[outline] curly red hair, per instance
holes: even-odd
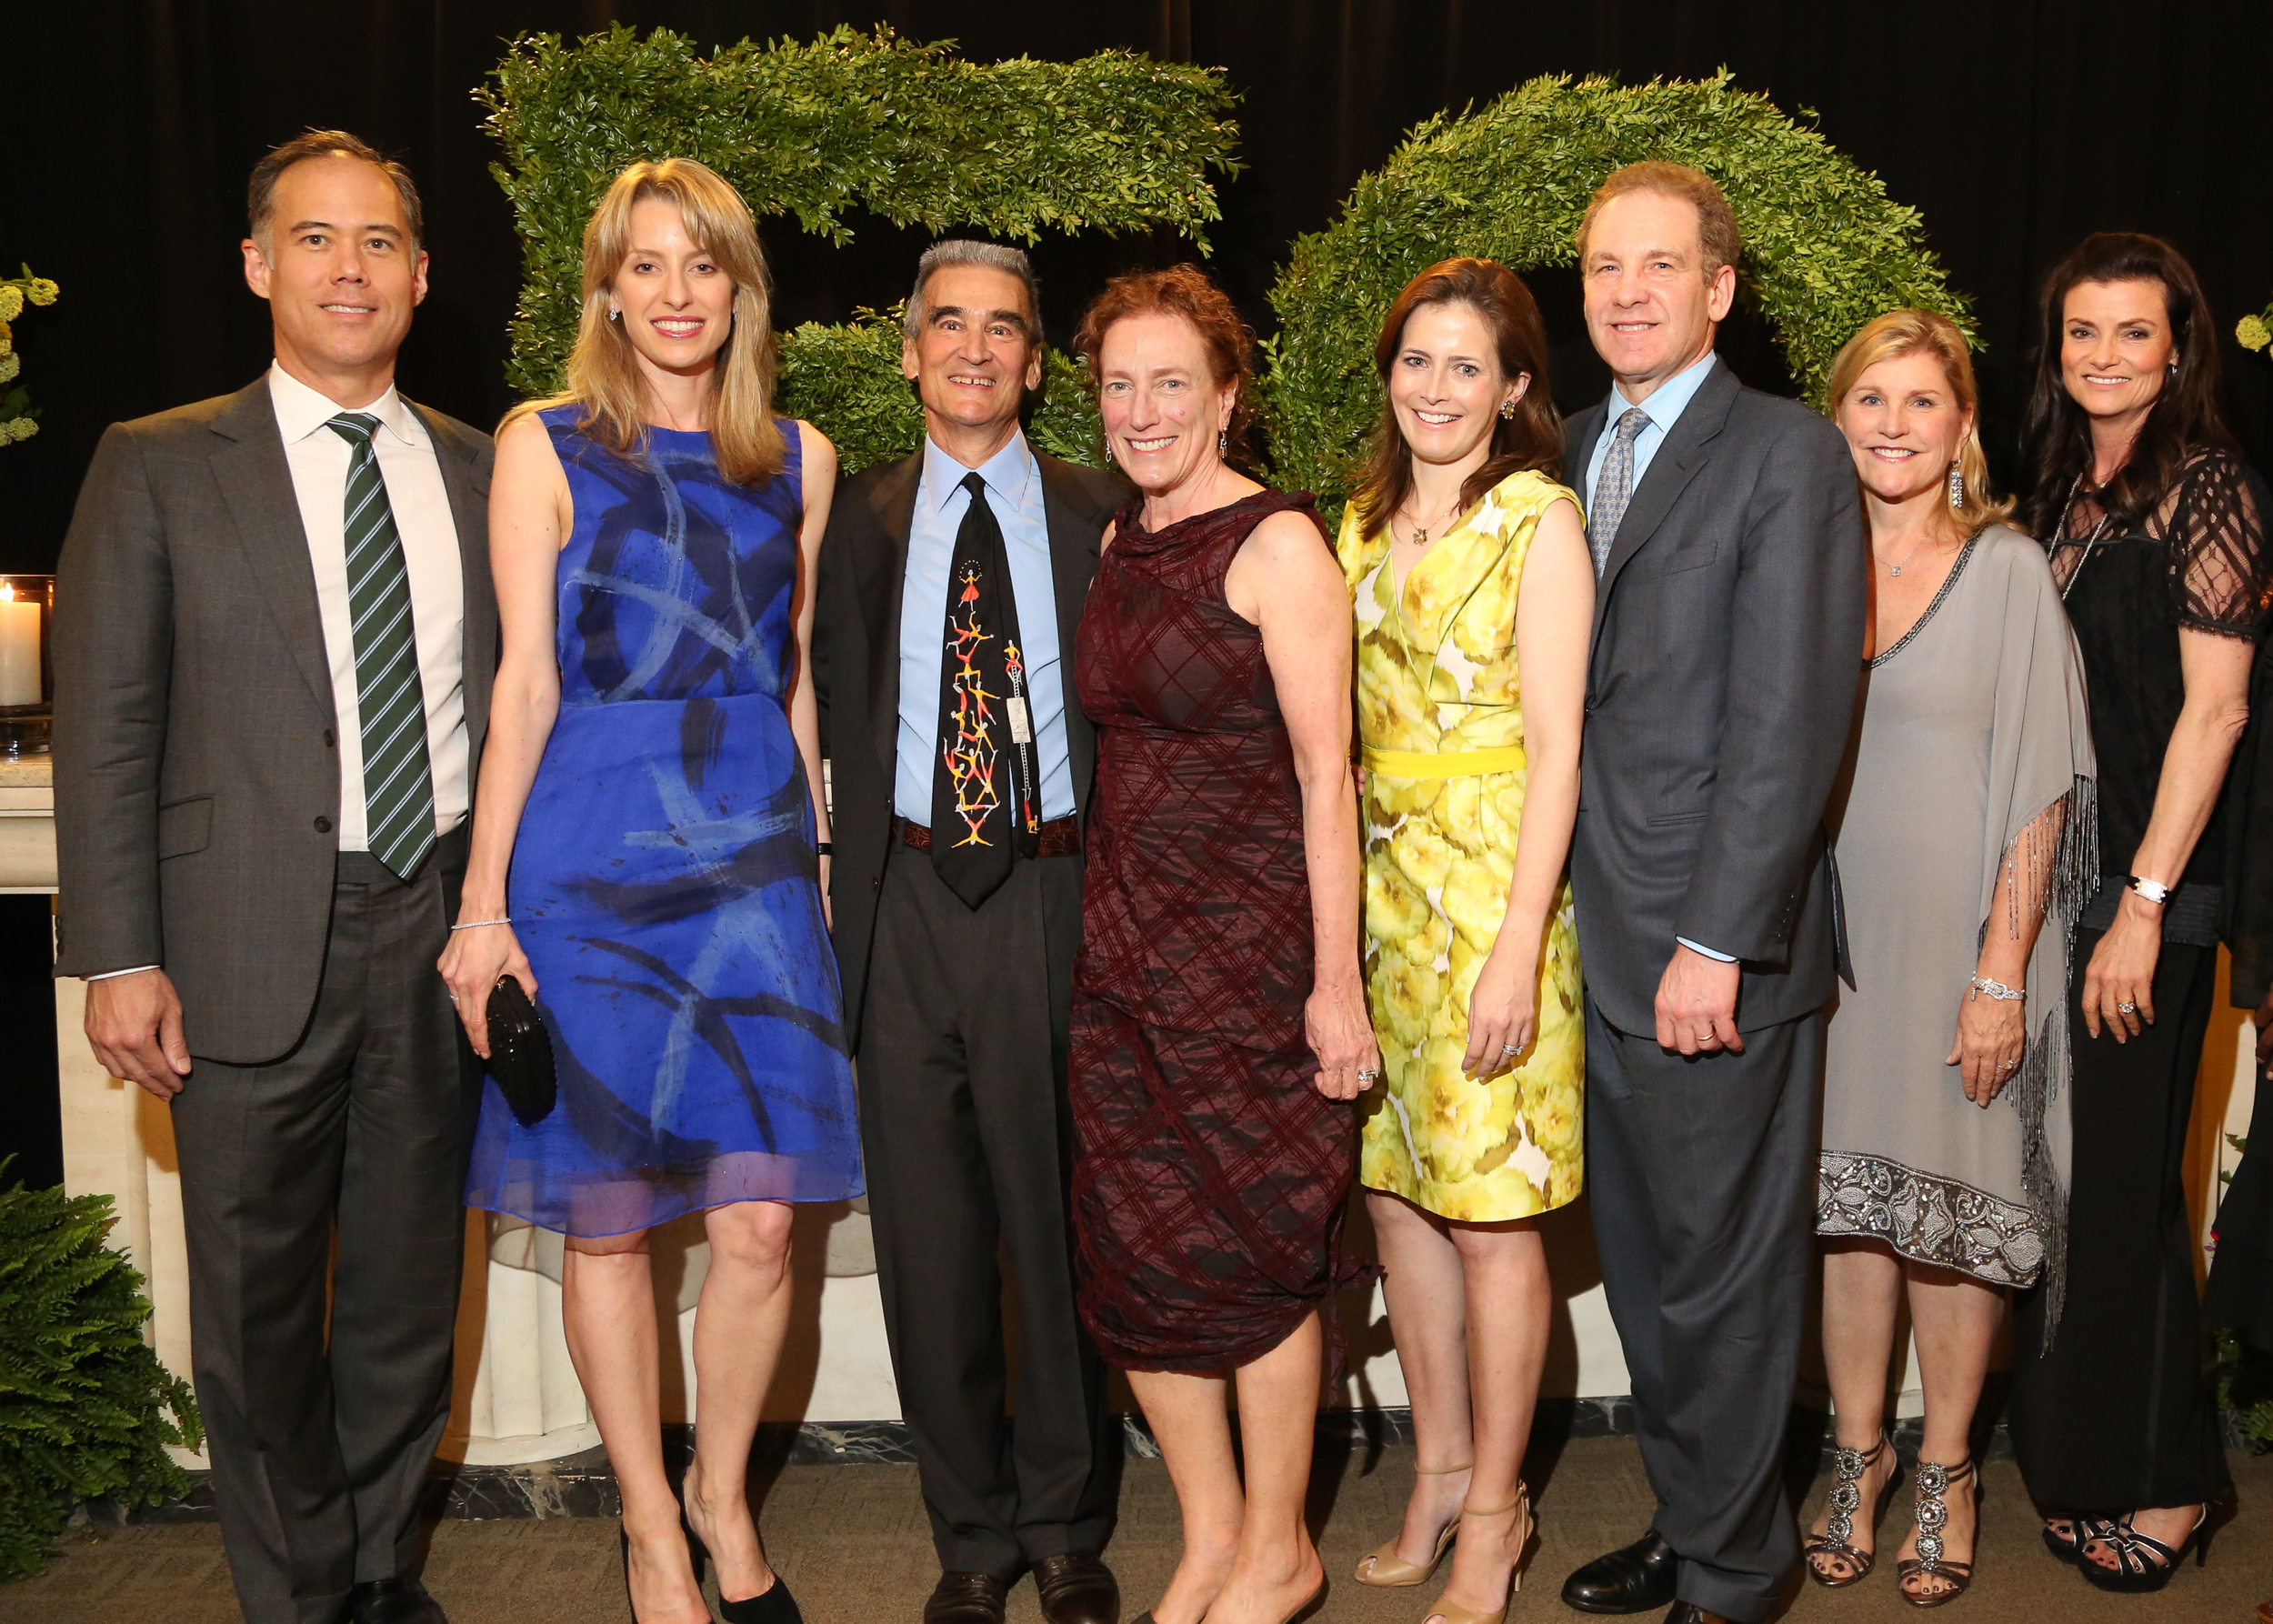
[[[1074,350],[1084,362],[1093,396],[1101,389],[1101,345],[1106,333],[1119,321],[1143,316],[1167,315],[1182,318],[1195,329],[1207,356],[1212,382],[1217,387],[1237,386],[1226,432],[1228,461],[1248,461],[1247,436],[1253,422],[1247,399],[1254,375],[1255,336],[1226,294],[1197,266],[1184,263],[1166,269],[1133,272],[1112,278],[1086,308],[1074,340]]]

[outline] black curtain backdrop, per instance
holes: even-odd
[[[1242,175],[1225,185],[1211,266],[1262,332],[1272,328],[1267,293],[1293,236],[1327,226],[1347,191],[1421,117],[1486,100],[1541,72],[1700,77],[1722,65],[1788,112],[1817,108],[1824,135],[1924,215],[1931,243],[1981,315],[1987,436],[1997,472],[2009,473],[2038,278],[2086,231],[2126,227],[2168,236],[2198,266],[2218,320],[2233,424],[2259,467],[2273,466],[2273,361],[2231,343],[2232,322],[2273,294],[2273,210],[2262,110],[2268,10],[2262,0],[1929,0],[1894,9],[1800,0],[1657,0],[1547,6],[1498,0],[1131,0],[1127,3],[724,0],[383,0],[331,7],[260,0],[93,0],[19,9],[9,17],[9,151],[0,162],[0,266],[25,261],[63,286],[63,301],[16,324],[25,377],[45,415],[37,438],[0,450],[0,571],[50,569],[92,446],[107,423],[240,387],[268,360],[267,315],[240,276],[244,176],[264,150],[310,125],[347,126],[408,162],[426,199],[433,287],[404,356],[401,379],[412,396],[486,427],[510,404],[500,372],[518,271],[509,211],[487,168],[496,155],[469,95],[516,33],[669,25],[707,45],[886,22],[909,38],[956,40],[966,56],[1066,59],[1113,45],[1223,66],[1240,96]],[[921,237],[870,220],[849,249],[833,250],[779,218],[764,223],[785,323],[833,319],[903,296]],[[1036,251],[1051,336],[1064,343],[1086,298],[1116,269],[1188,256],[1173,238],[1045,240]],[[1556,342],[1555,396],[1568,409],[1607,386],[1577,325],[1576,280],[1567,271],[1533,276]],[[1790,387],[1759,326],[1740,316],[1723,348],[1748,382]],[[7,1102],[52,1088],[52,1078],[24,1076],[0,1090],[0,1145],[48,1142],[53,1130]]]
[[[1570,7],[1469,0],[1137,0],[1123,5],[971,0],[379,0],[344,8],[246,0],[95,0],[11,16],[10,155],[0,176],[0,266],[25,261],[63,285],[63,301],[16,324],[28,382],[45,414],[38,438],[0,450],[0,570],[49,567],[92,446],[106,423],[238,387],[266,364],[266,310],[244,287],[238,263],[245,173],[265,148],[309,125],[345,125],[408,161],[426,198],[434,285],[403,359],[403,384],[414,396],[486,426],[509,404],[500,368],[518,254],[471,91],[516,33],[669,25],[707,45],[885,22],[913,39],[955,38],[966,56],[1066,58],[1116,45],[1223,66],[1240,96],[1242,175],[1225,187],[1212,266],[1261,331],[1271,329],[1267,290],[1294,236],[1327,226],[1353,183],[1427,114],[1485,100],[1541,72],[1699,77],[1723,65],[1787,111],[1817,108],[1824,135],[1924,215],[1932,244],[1982,316],[1988,438],[2001,474],[2009,466],[2037,279],[2085,231],[2120,226],[2167,235],[2196,263],[2218,320],[2235,426],[2260,467],[2273,461],[2273,361],[2232,345],[2232,321],[2273,295],[2273,213],[2264,129],[2244,112],[2262,104],[2267,10],[2261,0],[1932,0],[1891,11],[1803,0],[1642,0]],[[778,218],[765,223],[785,321],[829,320],[902,296],[921,237],[870,220],[850,249],[833,250]],[[1040,244],[1048,327],[1062,342],[1087,296],[1116,268],[1187,256],[1175,239],[1085,236]],[[1576,406],[1607,386],[1577,324],[1575,281],[1566,273],[1533,278],[1557,330],[1557,398]],[[1740,373],[1763,386],[1789,387],[1765,335],[1740,319],[1726,347]]]

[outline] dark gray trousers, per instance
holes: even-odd
[[[1590,1208],[1606,1290],[1631,1378],[1640,1449],[1657,1503],[1654,1526],[1680,1557],[1678,1599],[1734,1620],[1764,1620],[1776,1609],[1799,1551],[1780,1470],[1812,1262],[1825,1028],[1823,1012],[1745,1034],[1746,1051],[1687,1059],[1660,1048],[1653,1036],[1615,1030],[1587,1000],[1587,1166]]]
[[[895,846],[882,883],[857,1060],[863,1142],[884,1315],[904,1417],[913,1433],[924,1494],[942,1569],[986,1573],[1008,1581],[1046,1556],[1100,1552],[1113,1520],[1119,1451],[1106,1432],[1101,1362],[1076,1317],[1069,1206],[1070,1129],[1066,1096],[1071,977],[1081,933],[1081,859],[1074,855],[1020,861],[999,891],[971,911],[939,880],[925,855]],[[1015,1418],[1012,1412],[1002,1259],[1012,1268],[1017,1342]]]
[[[345,1617],[349,1585],[410,1572],[422,1485],[448,1413],[453,1336],[463,1252],[463,1189],[471,1108],[478,1083],[436,967],[457,881],[438,854],[406,886],[365,854],[342,854],[322,982],[307,1031],[293,1052],[273,1064],[242,1067],[197,1058],[170,1111],[181,1168],[190,1281],[194,1384],[207,1430],[225,1550],[247,1624],[335,1624]]]

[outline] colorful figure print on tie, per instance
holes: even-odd
[[[968,834],[957,846],[988,846],[984,827],[1002,802],[994,775],[998,749],[991,729],[993,711],[978,662],[980,648],[991,637],[978,625],[979,570],[966,564],[962,573],[964,587],[957,600],[963,614],[950,619],[952,633],[946,650],[956,663],[952,680],[956,696],[954,737],[942,749],[943,763],[953,785],[956,811],[967,825]]]

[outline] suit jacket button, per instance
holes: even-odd
[[[335,734],[333,728],[327,727],[323,730],[324,741],[327,747],[335,747]]]
[[[330,818],[324,817],[318,817],[314,821],[314,827],[316,832],[325,834],[332,833],[333,824]]]

